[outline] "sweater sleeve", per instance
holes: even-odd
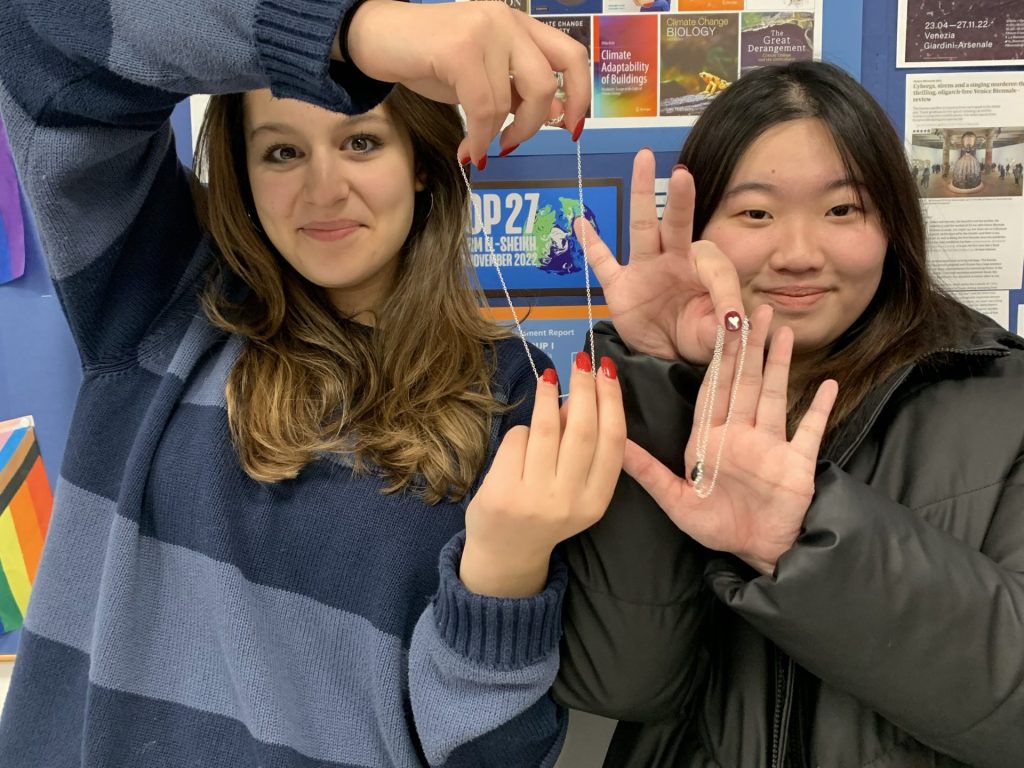
[[[979,500],[995,509],[980,551],[927,521],[920,513],[897,503],[830,464],[825,464],[817,477],[815,498],[795,546],[780,558],[775,578],[761,577],[749,580],[724,564],[708,571],[713,589],[727,605],[821,680],[854,696],[929,747],[980,768],[1012,768],[1024,754],[1024,532],[1024,458],[1018,457],[1005,482],[970,492],[992,497]]]
[[[534,597],[518,599],[494,598],[470,593],[457,577],[464,541],[461,533],[441,552],[439,592],[415,628],[410,655],[410,693],[418,735],[431,766],[474,766],[500,768],[552,766],[560,751],[567,721],[564,713],[547,694],[559,666],[558,644],[561,633],[561,606],[567,578],[564,564],[553,563],[545,589]]]
[[[558,669],[563,600],[567,581],[566,566],[555,556],[544,591],[532,597],[517,599],[488,597],[469,592],[458,577],[465,536],[464,531],[451,540],[439,557],[440,582],[437,594],[419,620],[412,639],[409,663],[409,686],[417,733],[429,762],[433,766],[488,768],[554,766],[565,736],[567,716],[548,693]],[[529,423],[537,383],[518,339],[509,339],[497,345],[498,373],[494,393],[513,408],[495,423],[491,452],[511,426]],[[532,346],[529,350],[539,371],[552,366],[549,357]]]
[[[338,111],[353,112],[370,108],[387,94],[387,88],[347,68],[344,75],[329,64],[329,51],[339,20],[354,0],[229,0],[215,3],[139,0],[7,0],[0,4],[0,104],[16,160],[66,316],[86,367],[114,366],[132,357],[159,315],[177,295],[194,284],[204,266],[193,261],[202,235],[193,207],[190,173],[177,163],[169,117],[176,103],[192,93],[225,93],[268,87],[278,96],[297,98]],[[348,90],[331,76],[345,76]]]

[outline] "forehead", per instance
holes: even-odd
[[[818,177],[827,176],[833,178],[845,175],[844,164],[831,134],[821,119],[805,118],[773,125],[757,137],[742,154],[734,170],[733,180],[740,180],[750,176],[770,176],[776,179],[797,179],[808,176]]]
[[[251,136],[252,131],[266,125],[303,132],[311,132],[342,129],[351,124],[376,125],[380,128],[393,126],[393,121],[385,108],[381,105],[361,115],[351,117],[294,99],[273,97],[269,89],[262,89],[245,93],[243,99],[244,126],[247,138]]]

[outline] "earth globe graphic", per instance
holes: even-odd
[[[580,211],[579,200],[563,197],[558,200],[558,206],[546,205],[537,211],[533,229],[536,247],[534,258],[536,264],[543,271],[554,274],[569,275],[583,271],[585,264],[582,245],[573,232],[571,224]],[[600,234],[596,219],[591,209],[584,205],[584,216],[598,234]]]

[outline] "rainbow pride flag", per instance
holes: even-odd
[[[52,509],[52,495],[36,439],[33,419],[29,416],[0,423],[0,634],[10,633],[22,626],[28,603],[30,590],[37,571]]]

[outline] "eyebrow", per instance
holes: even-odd
[[[290,134],[296,132],[296,128],[288,124],[282,123],[268,122],[254,126],[249,133],[250,141],[260,133]],[[390,125],[390,121],[382,115],[371,113],[363,113],[363,114],[347,117],[341,125],[347,130],[365,123],[378,123]]]
[[[770,194],[777,194],[780,187],[769,182],[750,181],[738,184],[728,189],[722,196],[722,201],[746,192],[754,191]],[[820,187],[819,192],[826,193],[847,187],[851,187],[863,190],[865,185],[848,177],[844,177],[831,180]]]

